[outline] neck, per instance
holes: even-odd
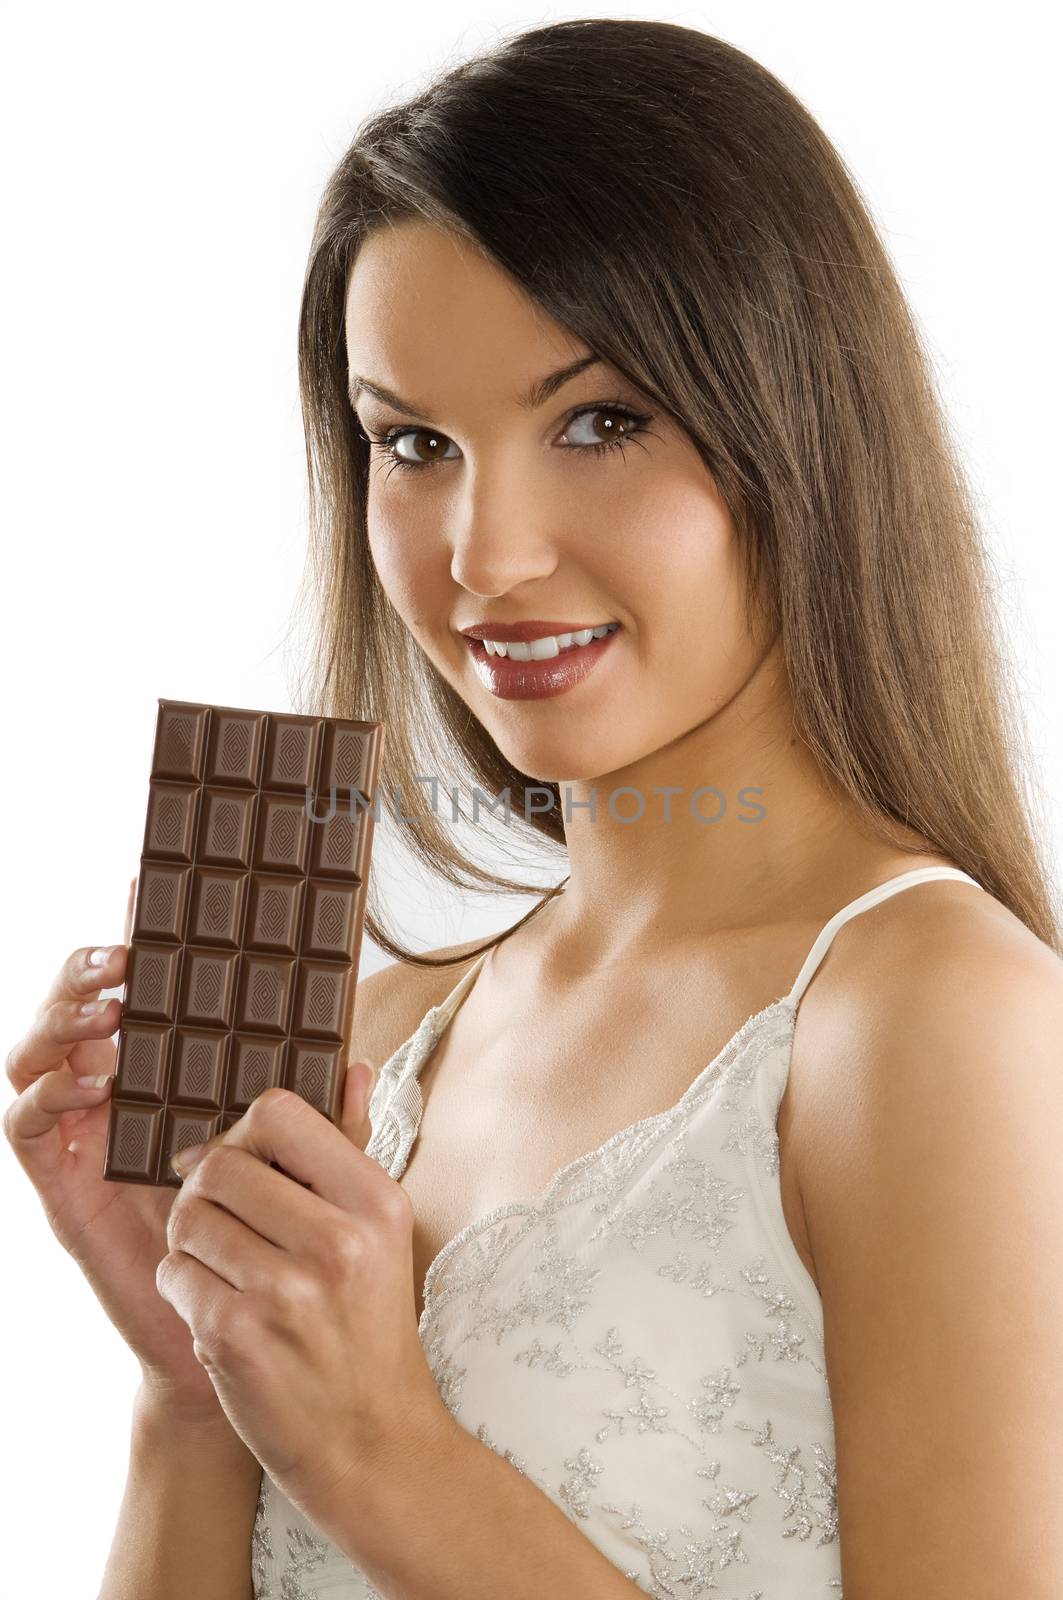
[[[836,895],[849,883],[860,893],[875,858],[897,853],[859,824],[852,809],[832,792],[810,752],[794,731],[792,705],[778,649],[772,647],[740,692],[699,726],[629,767],[591,779],[559,780],[571,875],[563,893],[542,915],[554,957],[573,974],[718,933],[793,916],[831,915]]]

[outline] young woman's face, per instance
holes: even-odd
[[[709,719],[741,690],[765,652],[747,637],[735,531],[711,476],[686,434],[653,401],[603,362],[589,365],[537,404],[520,403],[540,381],[592,352],[527,298],[511,278],[456,236],[419,221],[377,230],[363,246],[350,276],[346,310],[346,340],[356,416],[372,447],[367,506],[369,545],[383,588],[413,637],[519,770],[544,781],[587,780],[632,766]],[[529,664],[494,658],[460,632],[470,625],[526,622],[546,623],[536,635],[557,634],[561,624],[620,625],[602,645],[577,643]],[[391,392],[409,411],[371,394],[369,385]]]

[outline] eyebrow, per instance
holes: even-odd
[[[591,366],[605,364],[602,358],[592,353],[540,379],[534,383],[526,394],[517,397],[516,404],[525,410],[534,410],[542,406],[565,384]],[[349,379],[349,396],[353,407],[363,393],[370,395],[408,417],[421,418],[429,416],[432,408],[418,406],[401,398],[383,386],[353,373]]]

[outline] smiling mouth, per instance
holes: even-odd
[[[619,629],[619,623],[611,623],[554,636],[549,636],[529,641],[493,641],[489,639],[478,641],[488,656],[496,656],[522,662],[554,659],[561,654],[586,648],[596,640],[606,637]]]

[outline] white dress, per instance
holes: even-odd
[[[788,1233],[781,1201],[777,1115],[788,1076],[797,1005],[836,933],[848,919],[902,890],[935,879],[978,882],[956,868],[928,867],[902,873],[841,908],[820,931],[789,993],[749,1018],[670,1109],[629,1126],[557,1173],[536,1205],[509,1204],[470,1224],[444,1246],[427,1273],[420,1338],[443,1401],[461,1425],[529,1477],[640,1590],[661,1600],[841,1600],[833,1425],[825,1361],[821,1299]],[[251,1548],[254,1600],[381,1600],[378,1590],[284,1497],[264,1472]],[[370,1107],[372,1135],[366,1151],[398,1180],[418,1132],[422,1106],[418,1074],[486,959],[486,952],[381,1069]]]

